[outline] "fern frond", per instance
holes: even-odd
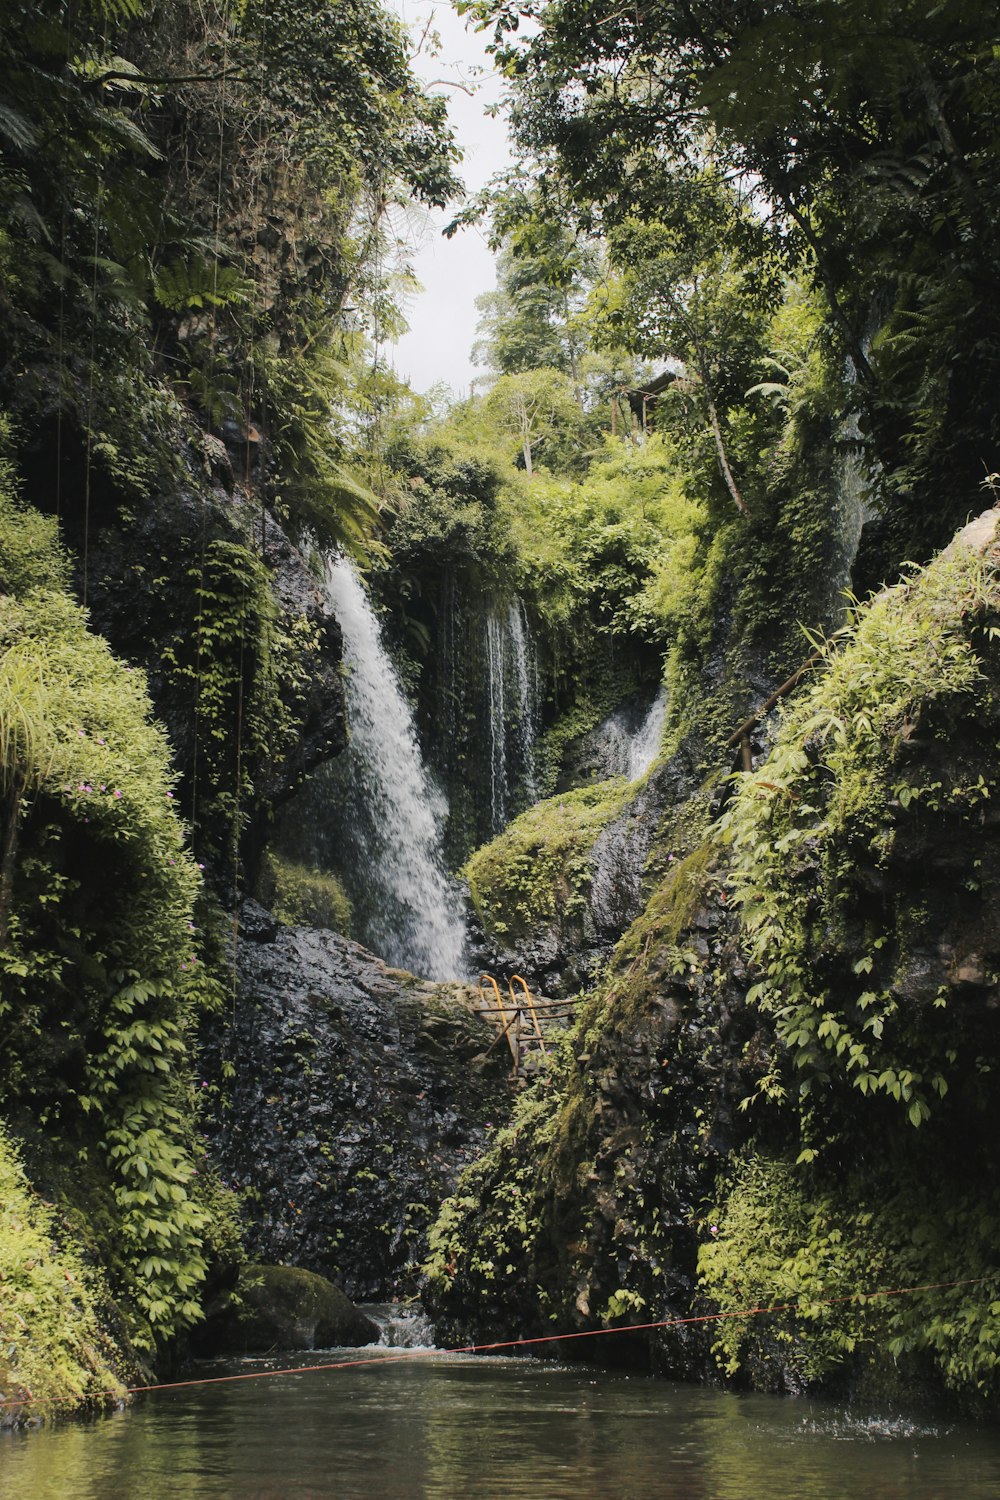
[[[186,261],[176,260],[158,270],[153,277],[154,295],[161,306],[171,312],[182,313],[245,303],[251,294],[251,285],[235,268],[192,257]]]

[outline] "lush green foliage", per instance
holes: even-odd
[[[112,1345],[101,1323],[108,1292],[91,1266],[87,1266],[73,1243],[72,1222],[58,1217],[31,1187],[12,1144],[0,1130],[0,1280],[4,1290],[0,1305],[0,1388],[4,1402],[14,1403],[0,1410],[0,1428],[67,1412],[87,1404],[107,1406],[124,1395],[120,1353]]]
[[[697,588],[700,543],[706,518],[670,439],[653,437],[640,449],[628,443],[607,445],[603,459],[592,467],[586,479],[577,481],[546,475],[516,491],[514,526],[526,581],[550,630],[572,625],[582,612],[590,629],[622,637],[633,635],[661,648],[672,644],[690,611],[693,591]]]
[[[204,1274],[203,1238],[209,1219],[193,1180],[193,1101],[186,1068],[192,1017],[214,994],[198,957],[192,911],[199,880],[176,815],[166,743],[153,724],[141,674],[117,663],[103,641],[88,632],[82,611],[54,586],[65,572],[50,530],[29,520],[29,532],[46,543],[27,570],[23,563],[23,512],[7,498],[0,514],[0,553],[12,555],[25,592],[0,596],[0,744],[5,833],[0,899],[1,1010],[8,1039],[1,1064],[5,1114],[18,1128],[39,1131],[38,1150],[54,1140],[74,1141],[78,1165],[90,1161],[110,1185],[119,1218],[114,1243],[102,1247],[152,1337],[164,1337],[200,1316],[195,1294]]]
[[[775,1015],[778,1033],[801,1076],[796,1093],[804,1098],[818,1085],[838,1080],[865,1094],[885,1093],[897,1100],[915,1126],[929,1117],[935,1096],[944,1096],[957,1055],[951,1026],[943,1014],[948,992],[915,1003],[900,994],[898,977],[924,928],[943,913],[922,912],[911,896],[897,911],[870,900],[859,865],[888,870],[908,820],[937,819],[966,849],[971,877],[993,779],[986,767],[942,766],[942,757],[912,754],[918,731],[944,746],[958,724],[989,712],[980,653],[987,650],[1000,595],[991,565],[961,552],[884,595],[860,616],[847,647],[831,652],[819,679],[789,710],[765,769],[747,779],[722,826],[732,842],[734,892],[759,980],[750,997]]]
[[[983,470],[998,470],[996,413],[990,396],[1000,347],[992,287],[996,279],[998,69],[993,5],[885,0],[862,6],[858,0],[743,0],[724,9],[705,0],[680,7],[664,1],[608,14],[595,29],[588,0],[484,0],[463,7],[494,28],[499,58],[510,78],[521,151],[533,158],[550,216],[573,212],[584,226],[658,225],[666,215],[689,220],[692,194],[708,160],[759,198],[758,227],[778,257],[804,257],[826,301],[830,328],[859,377],[856,399],[874,456],[883,467],[886,524],[872,535],[867,562],[873,582],[907,556],[926,555],[963,516],[967,497]],[[520,194],[522,167],[511,191]]]
[[[389,217],[413,197],[440,204],[457,189],[443,100],[421,92],[410,73],[400,24],[372,0],[330,7],[315,0],[233,6],[224,3],[87,7],[76,14],[57,0],[6,7],[0,28],[4,106],[0,119],[0,302],[7,339],[2,397],[25,415],[41,472],[86,544],[92,501],[141,495],[171,465],[169,384],[211,425],[272,439],[274,462],[266,480],[270,500],[322,539],[364,548],[378,503],[352,470],[354,440],[348,413],[355,361],[371,328],[392,322]],[[55,432],[52,453],[34,445],[39,428]],[[65,482],[81,457],[87,473]]]

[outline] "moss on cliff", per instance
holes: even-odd
[[[535,805],[513,822],[502,835],[477,851],[464,867],[475,908],[488,935],[503,946],[548,927],[581,927],[592,873],[590,855],[596,838],[623,806],[629,791],[624,781],[609,781],[571,791]]]

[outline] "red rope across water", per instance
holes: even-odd
[[[377,1368],[429,1356],[485,1353],[627,1333],[632,1333],[802,1310],[802,1302],[790,1302],[730,1311],[687,1316],[569,1333],[557,1333],[477,1344],[468,1344],[446,1348],[416,1348],[399,1354],[325,1362],[277,1370],[266,1370],[197,1378],[89,1392],[88,1400],[104,1396],[110,1398],[215,1385],[355,1368]],[[830,1298],[810,1300],[809,1307],[827,1306],[979,1285],[996,1280],[996,1275],[914,1286],[852,1293]],[[0,1401],[0,1410],[26,1406],[36,1401],[30,1397]],[[69,1398],[36,1402],[40,1407],[71,1403]]]

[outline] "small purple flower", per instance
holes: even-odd
[[[719,1231],[718,1226],[713,1224],[714,1225],[709,1226],[709,1232],[713,1235],[718,1235]]]
[[[121,798],[122,794],[120,790],[116,789],[114,793],[115,798]]]

